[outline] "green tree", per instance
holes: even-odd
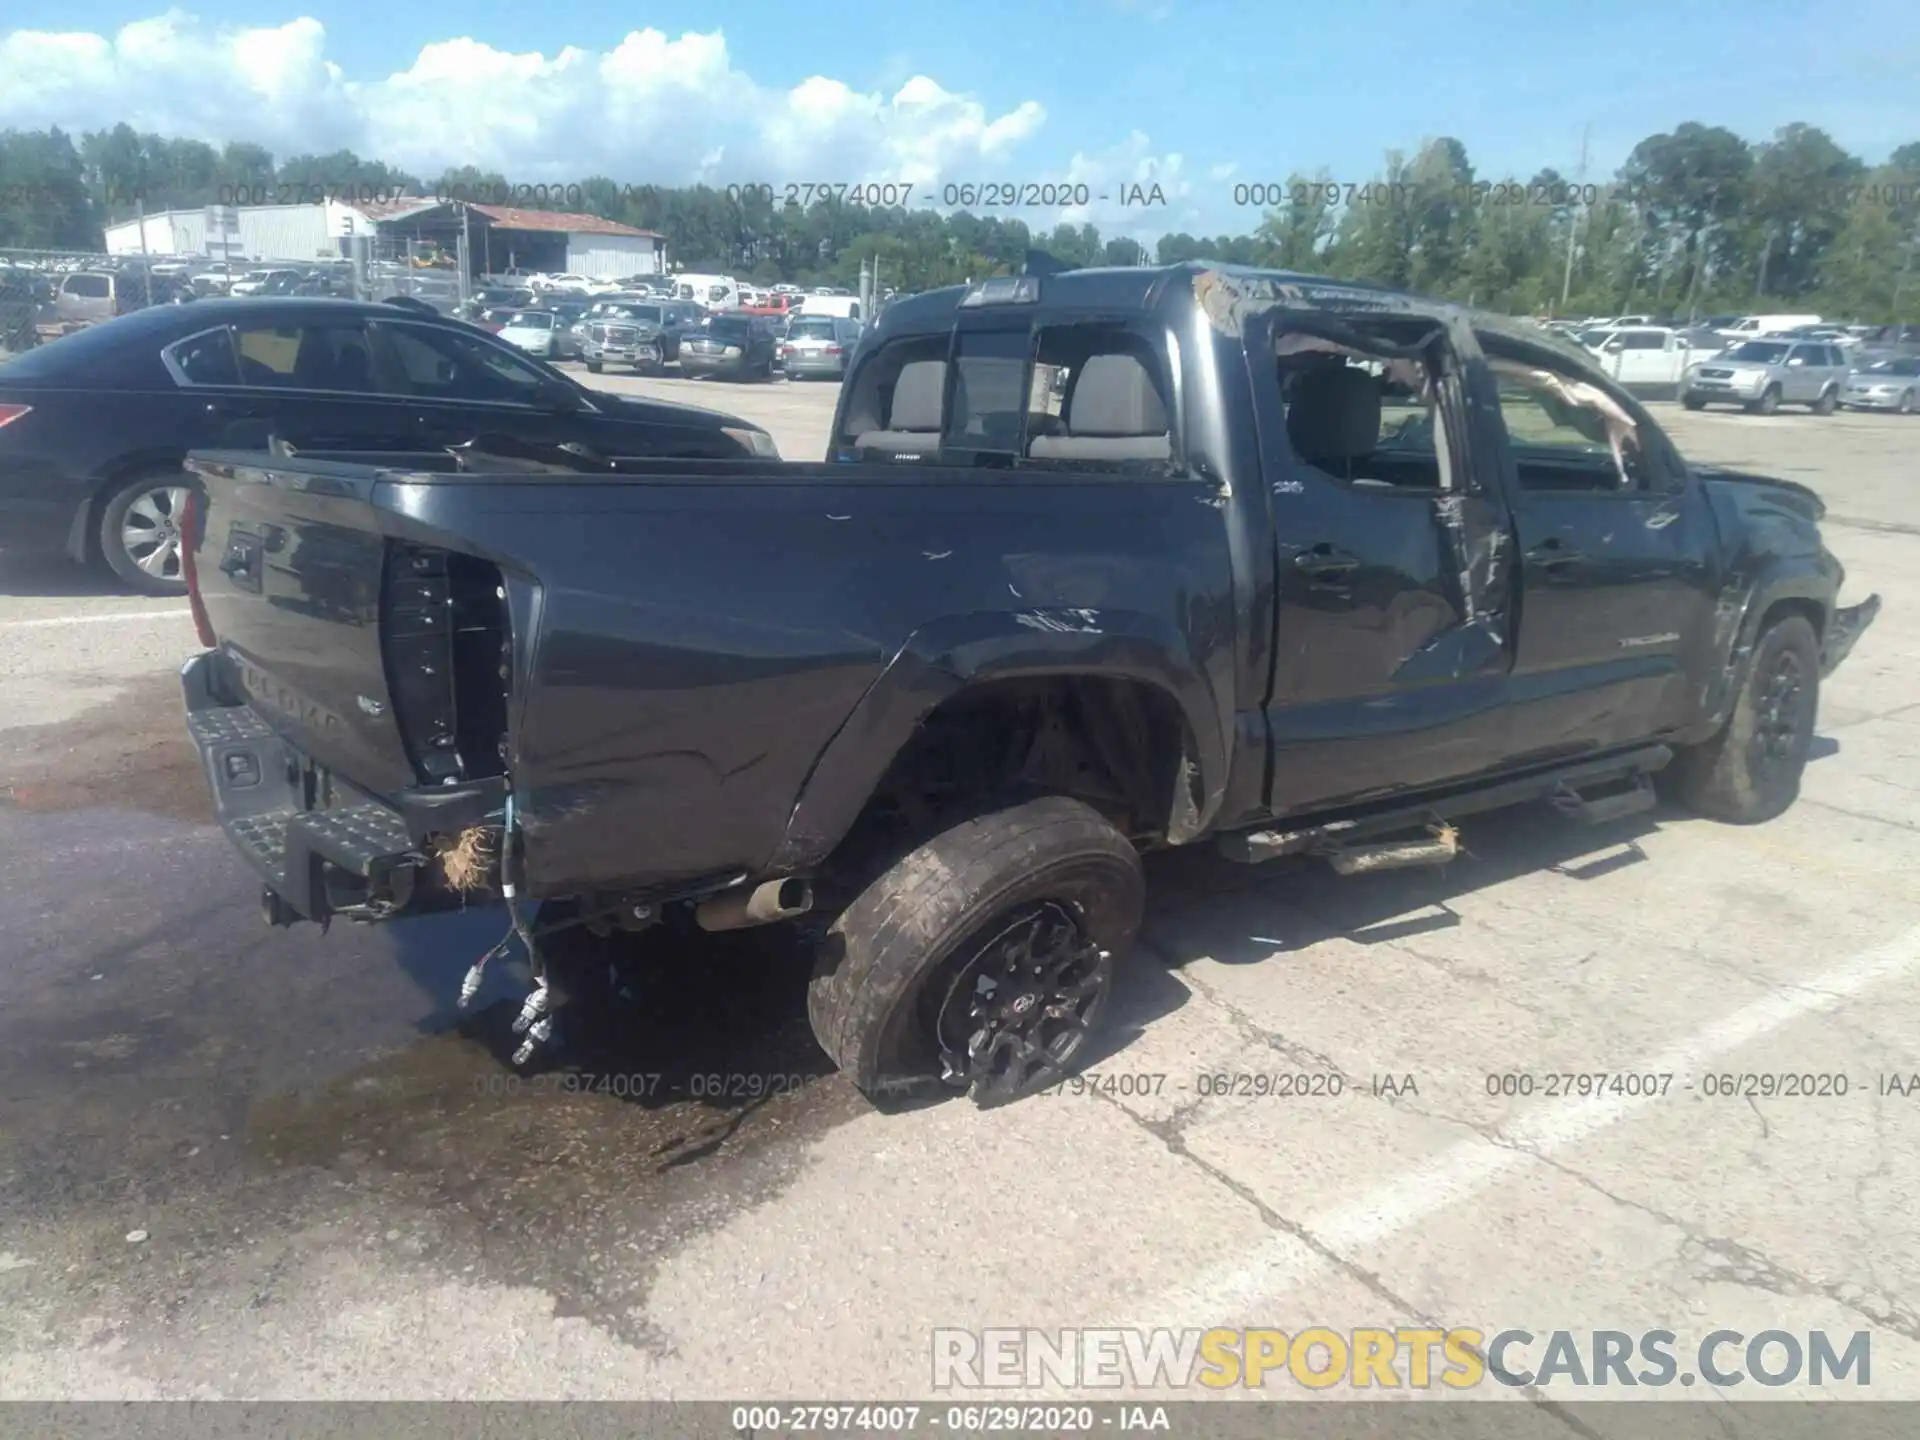
[[[1325,250],[1337,227],[1335,185],[1325,168],[1311,177],[1296,173],[1287,177],[1287,203],[1266,213],[1255,235],[1271,256],[1271,263],[1278,268],[1305,273],[1315,273],[1325,268]]]
[[[1753,290],[1755,301],[1772,294],[1789,300],[1810,294],[1818,286],[1821,261],[1845,225],[1849,203],[1845,194],[1866,168],[1820,129],[1796,122],[1777,131],[1774,139],[1758,148],[1753,167],[1751,196],[1744,214],[1753,231],[1752,244],[1756,251]]]
[[[1707,269],[1716,261],[1738,263],[1737,237],[1730,229],[1750,199],[1753,153],[1745,141],[1728,129],[1689,122],[1639,142],[1618,176],[1628,200],[1640,210],[1643,259],[1657,277],[1656,304],[1663,307],[1671,289],[1680,305],[1692,314]]]

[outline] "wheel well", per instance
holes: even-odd
[[[994,805],[1046,793],[1081,799],[1110,818],[1129,837],[1149,843],[1164,836],[1191,748],[1177,703],[1163,691],[1143,682],[1092,676],[1053,676],[985,682],[948,698],[925,717],[891,763],[830,864],[865,867],[881,855],[894,856],[961,819]]]
[[[72,557],[82,563],[90,564],[100,559],[101,548],[99,530],[105,508],[116,493],[130,482],[148,473],[180,467],[183,457],[147,455],[126,460],[114,467],[80,503],[80,508],[74,519],[75,539],[69,550],[77,546],[82,552]]]
[[[1814,631],[1816,639],[1824,638],[1824,628],[1826,621],[1826,612],[1817,602],[1806,598],[1786,598],[1774,602],[1763,615],[1756,636],[1765,634],[1770,628],[1788,615],[1797,614],[1807,619]]]

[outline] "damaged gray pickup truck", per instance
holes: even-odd
[[[1575,350],[1528,326],[1378,289],[1299,276],[1193,265],[1007,277],[900,301],[866,334],[849,369],[825,461],[605,461],[492,447],[350,460],[289,453],[199,453],[187,551],[202,653],[183,672],[189,723],[228,835],[263,877],[269,919],[373,919],[502,896],[536,980],[519,1019],[522,1063],[541,1053],[568,987],[545,956],[556,928],[735,927],[809,917],[821,937],[808,1008],[820,1045],[868,1095],[942,1084],[994,1104],[1051,1082],[1083,1050],[1143,916],[1142,852],[1207,840],[1241,863],[1314,853],[1339,873],[1448,859],[1462,816],[1529,801],[1597,820],[1653,805],[1656,781],[1697,813],[1735,823],[1767,821],[1795,801],[1816,723],[1818,689],[1880,608],[1837,605],[1843,569],[1820,541],[1821,500],[1801,485],[1687,465],[1649,414]]]

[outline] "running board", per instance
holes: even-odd
[[[1657,797],[1649,775],[1645,772],[1635,772],[1625,788],[1588,796],[1572,786],[1562,785],[1549,798],[1556,812],[1591,825],[1598,825],[1654,808]]]
[[[1221,835],[1215,842],[1219,853],[1235,863],[1257,864],[1286,856],[1312,853],[1353,857],[1360,843],[1419,830],[1420,837],[1367,848],[1382,852],[1383,859],[1355,863],[1345,873],[1415,864],[1446,863],[1457,850],[1457,839],[1445,840],[1446,854],[1438,832],[1452,830],[1452,822],[1464,816],[1541,800],[1554,801],[1566,793],[1579,802],[1570,812],[1597,822],[1648,808],[1654,803],[1649,776],[1667,766],[1673,754],[1665,745],[1653,745],[1607,758],[1545,770],[1479,787],[1464,786],[1432,794],[1417,803],[1389,803],[1329,813],[1328,817],[1292,827],[1276,827]],[[1583,793],[1625,784],[1624,797],[1607,792],[1590,799]],[[1386,853],[1405,854],[1405,859],[1385,860]]]

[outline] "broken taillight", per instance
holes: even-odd
[[[0,429],[30,413],[33,407],[25,405],[0,403]]]
[[[200,547],[206,503],[204,495],[196,488],[189,488],[181,522],[179,539],[182,573],[186,583],[190,609],[200,643],[209,650],[216,647],[217,639],[204,605],[197,574],[196,552]]]

